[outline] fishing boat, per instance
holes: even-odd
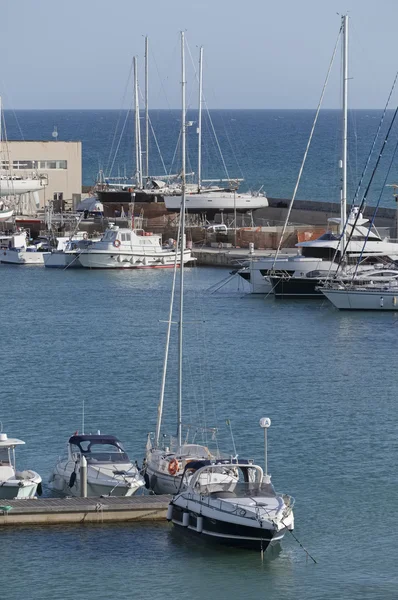
[[[49,479],[50,486],[54,491],[65,494],[75,496],[81,496],[80,465],[83,455],[87,461],[87,496],[99,497],[103,495],[110,496],[131,496],[144,486],[145,482],[136,465],[131,462],[121,442],[115,436],[102,434],[90,435],[76,433],[68,439],[66,456],[58,460]]]
[[[34,498],[36,493],[41,494],[41,487],[42,479],[39,474],[31,470],[16,471],[15,450],[16,447],[26,443],[18,438],[8,438],[6,433],[0,432],[0,499],[21,499]]]
[[[168,437],[161,435],[162,420],[171,328],[173,320],[173,310],[178,259],[175,255],[172,289],[169,311],[168,325],[157,419],[155,434],[149,433],[147,439],[146,454],[144,463],[146,486],[156,494],[175,493],[179,489],[186,465],[195,460],[213,460],[221,457],[218,449],[210,449],[208,445],[199,443],[196,437],[189,441],[189,434],[193,432],[194,436],[202,435],[204,439],[213,440],[216,435],[216,429],[212,429],[197,427],[186,427],[187,436],[183,436],[182,406],[183,400],[183,310],[184,288],[184,263],[181,264],[180,273],[179,306],[178,329],[179,327],[178,346],[179,359],[178,376],[177,427],[177,435]],[[181,171],[182,185],[182,192],[180,210],[179,241],[179,248],[183,247],[185,236],[185,211],[186,151],[185,147],[186,139],[185,70],[185,39],[182,31],[181,37],[182,71],[182,137],[182,167]]]
[[[63,238],[58,242],[57,249],[53,249],[50,253],[44,255],[44,265],[48,268],[82,268],[79,258],[82,251],[93,245],[93,241],[86,238],[77,238],[73,237],[72,239],[68,238]]]
[[[265,465],[265,474],[262,468],[251,461],[229,460],[195,461],[185,466],[179,493],[171,500],[166,517],[175,525],[207,538],[227,545],[250,549],[266,550],[268,546],[280,541],[288,530],[294,530],[294,517],[293,512],[294,500],[290,495],[276,493]],[[270,425],[270,419],[261,419],[260,424],[266,430]]]
[[[173,244],[162,245],[162,239],[160,235],[155,235],[140,229],[121,228],[117,226],[112,226],[106,230],[100,241],[94,243],[79,253],[79,262],[84,268],[101,269],[116,268],[120,269],[133,268],[137,269],[150,268],[173,268],[177,256],[178,266],[181,262],[185,264],[193,260],[191,249],[184,248],[183,252],[175,248]]]
[[[0,262],[5,264],[20,265],[43,265],[45,256],[51,254],[51,246],[48,238],[39,238],[32,243],[29,243],[27,233],[23,231],[13,234],[9,242],[9,247],[0,253]]]

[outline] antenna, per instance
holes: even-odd
[[[270,476],[268,475],[267,458],[267,429],[271,426],[271,422],[270,418],[261,418],[259,423],[260,427],[264,429],[264,473],[263,482],[266,483],[270,483]]]

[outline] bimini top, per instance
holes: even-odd
[[[5,433],[0,433],[0,448],[7,448],[14,447],[18,445],[24,445],[25,443],[24,441],[14,438],[8,438],[7,434]]]
[[[81,442],[85,441],[94,442],[97,444],[108,444],[121,443],[116,437],[111,435],[93,434],[83,434],[79,435],[77,434],[70,437],[69,443],[73,444],[80,445]]]

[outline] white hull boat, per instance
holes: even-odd
[[[87,495],[92,497],[107,496],[130,496],[134,494],[145,485],[144,479],[140,474],[135,464],[132,463],[119,440],[113,436],[99,434],[95,435],[76,434],[68,440],[67,456],[59,460],[55,466],[49,481],[52,489],[58,493],[75,496],[81,496],[80,468],[81,456],[85,457],[87,461]]]
[[[48,251],[32,250],[26,249],[12,249],[4,250],[1,255],[1,263],[7,264],[20,265],[44,265],[45,256],[52,254]]]
[[[185,201],[187,212],[193,212],[197,213],[210,211],[221,212],[247,212],[258,209],[268,207],[268,201],[265,195],[253,195],[249,193],[243,193],[221,190],[217,190],[213,191],[205,189],[199,193],[197,192],[187,192]],[[167,210],[175,212],[179,212],[181,205],[181,196],[169,196],[165,195],[164,200]]]
[[[83,268],[79,260],[79,256],[80,252],[76,251],[64,251],[54,251],[45,255],[44,258],[44,263],[45,267],[50,268]]]
[[[294,526],[293,505],[295,500],[290,496],[276,493],[268,476],[264,476],[261,467],[254,465],[252,461],[222,460],[218,461],[198,461],[187,466],[184,473],[183,484],[184,489],[175,496],[170,503],[167,516],[177,527],[184,528],[195,534],[226,545],[265,551],[267,547],[281,541],[287,530],[293,530]]]
[[[106,230],[101,240],[92,244],[89,248],[80,252],[79,261],[83,267],[96,269],[123,268],[169,268],[174,267],[177,253],[177,265],[181,263],[181,253],[173,247],[161,247],[161,236],[150,234],[140,230],[118,228],[116,226]],[[183,257],[184,264],[193,260],[191,250],[184,248]]]
[[[22,178],[7,176],[0,176],[0,197],[19,195],[25,194],[31,192],[36,192],[41,190],[45,187],[46,183],[46,179],[34,178]]]
[[[382,282],[375,277],[372,282],[363,281],[361,282],[359,278],[350,284],[333,283],[327,284],[319,289],[323,295],[337,308],[341,310],[367,310],[390,311],[398,311],[398,275],[397,274],[388,281]]]
[[[12,209],[8,209],[10,210],[0,210],[0,220],[1,222],[6,221],[12,217],[14,213],[14,210]]]
[[[185,444],[175,451],[171,451],[167,448],[163,449],[156,448],[152,448],[151,443],[150,436],[148,436],[145,469],[145,483],[147,488],[152,490],[156,494],[176,494],[180,488],[183,475],[186,465],[196,460],[214,460],[220,457],[219,453],[210,451],[207,447],[197,444]]]
[[[18,445],[25,445],[24,441],[14,438],[8,438],[5,433],[0,433],[0,499],[26,499],[35,497],[37,492],[41,494],[41,486],[42,480],[39,474],[31,470],[17,471],[15,464],[15,447]]]

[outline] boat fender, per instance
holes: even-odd
[[[174,459],[172,459],[169,464],[168,467],[169,474],[174,475],[172,476],[176,475],[176,474],[179,469],[179,464],[178,460]]]
[[[145,471],[144,475],[145,487],[146,489],[150,489],[150,480],[148,475]]]
[[[197,526],[196,528],[198,533],[202,533],[203,529],[203,518],[202,516],[198,516],[197,519]]]
[[[157,484],[157,476],[154,474],[153,474],[150,481],[150,487],[154,492]]]
[[[86,240],[88,239],[88,234],[85,232],[83,235],[83,239]]]
[[[183,516],[182,523],[184,527],[188,527],[189,525],[189,518],[190,516],[188,512],[183,512]]]
[[[75,485],[76,479],[76,473],[74,470],[71,474],[69,482],[69,488],[71,488]]]
[[[170,503],[167,510],[167,516],[166,514],[167,521],[171,521],[172,519],[173,506],[172,503]]]
[[[119,248],[121,244],[120,240],[116,239],[113,243],[114,247]]]
[[[42,487],[42,483],[40,482],[37,487],[37,495],[40,496],[42,495],[43,491]]]

